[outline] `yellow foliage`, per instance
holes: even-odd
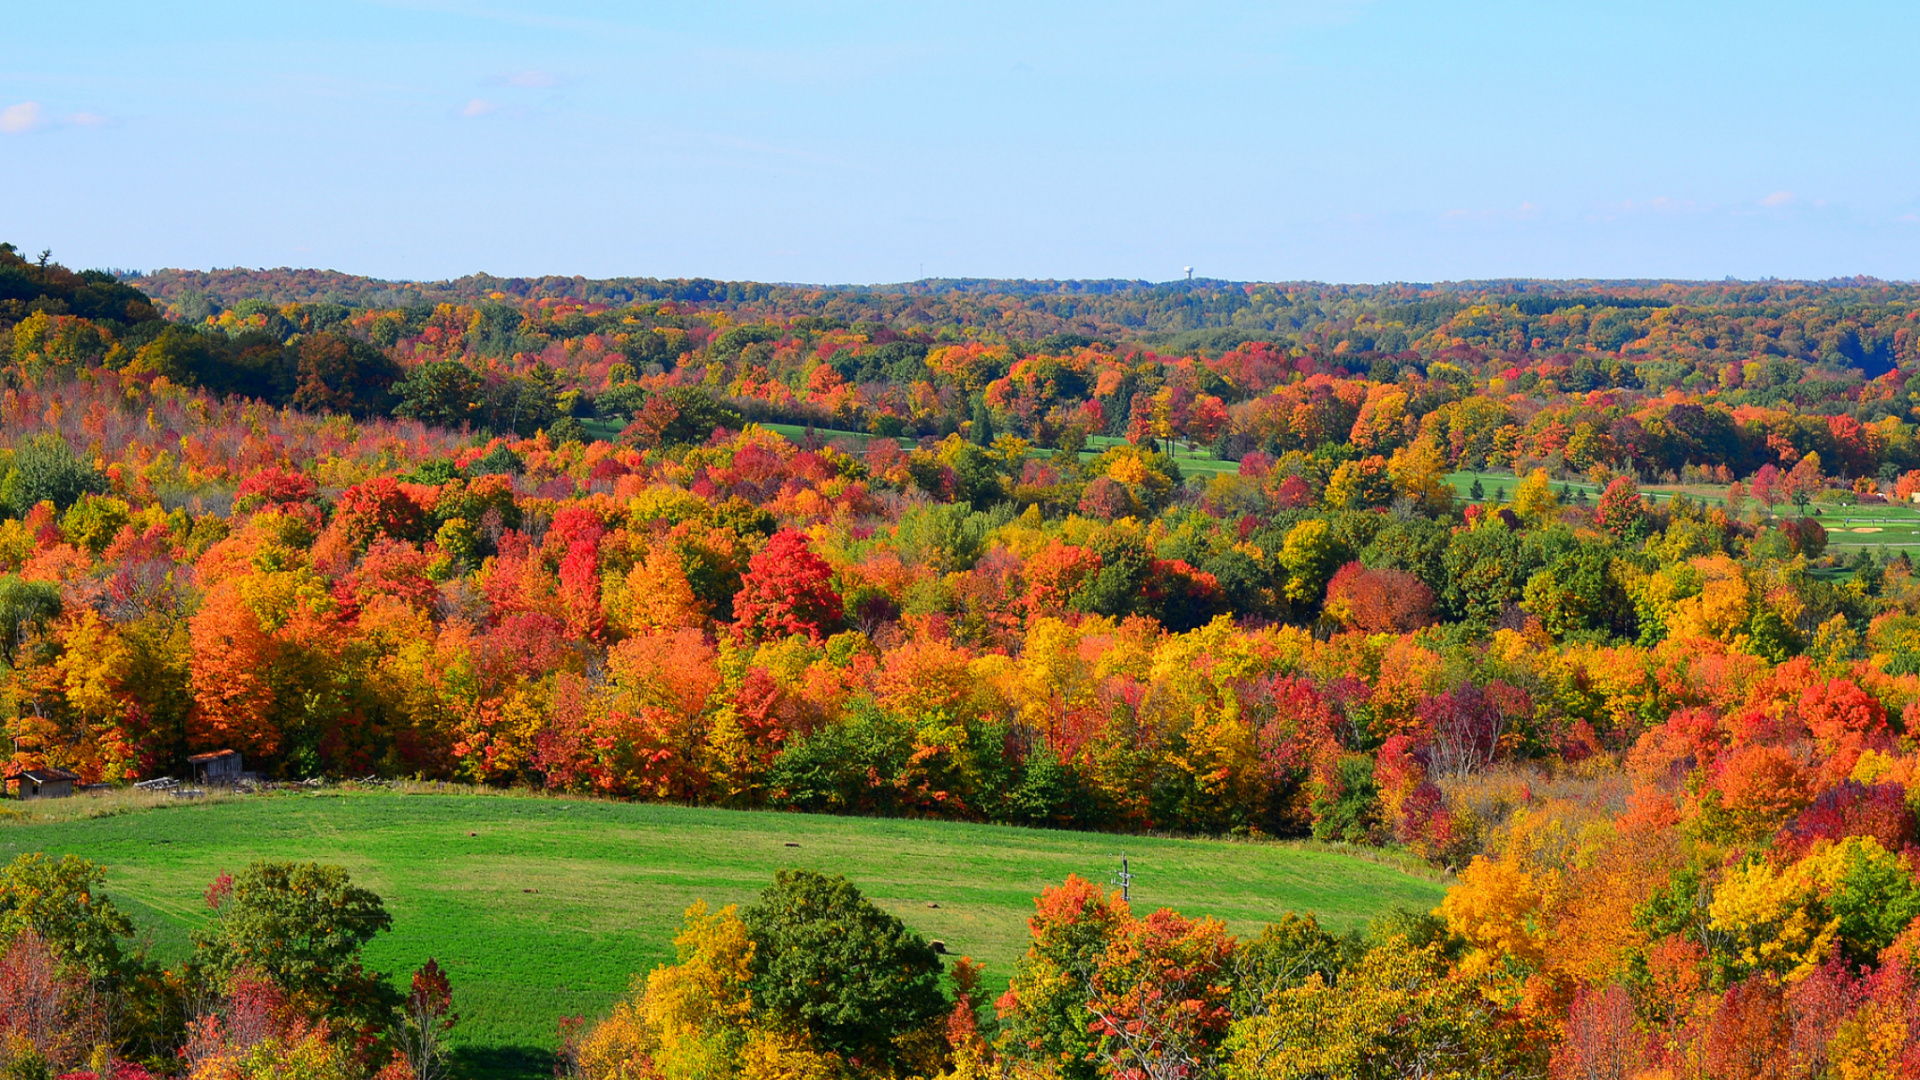
[[[702,626],[705,615],[691,588],[678,555],[669,545],[657,544],[650,548],[644,561],[634,566],[625,577],[625,609],[627,625],[634,630],[646,629],[663,630]]]
[[[1804,978],[1828,958],[1841,922],[1837,917],[1829,917],[1821,904],[1821,898],[1835,890],[1855,858],[1898,865],[1897,857],[1886,852],[1876,840],[1868,837],[1850,837],[1837,843],[1816,845],[1812,854],[1783,870],[1761,860],[1732,871],[1716,891],[1709,912],[1713,929],[1733,934],[1742,961],[1749,966],[1783,975],[1789,982]]]
[[[702,900],[687,909],[685,927],[675,940],[680,962],[655,968],[636,997],[618,1003],[610,1016],[590,1030],[581,1042],[579,1062],[585,1080],[717,1080],[741,1075],[742,1049],[747,1042],[752,1000],[748,985],[753,945],[733,905],[711,913]]]
[[[62,636],[63,649],[57,665],[61,673],[67,700],[75,711],[91,720],[105,721],[118,713],[117,674],[128,670],[130,663],[127,648],[117,632],[88,607],[68,624]]]
[[[1435,913],[1445,919],[1449,928],[1472,944],[1474,951],[1462,964],[1476,964],[1483,968],[1492,968],[1508,957],[1536,966],[1544,959],[1545,947],[1539,919],[1544,897],[1534,877],[1511,860],[1493,860],[1477,855],[1460,876],[1460,883],[1450,889]]]
[[[1510,507],[1514,513],[1531,525],[1540,526],[1548,523],[1555,519],[1559,511],[1559,501],[1552,489],[1550,479],[1545,470],[1537,468],[1515,486]]]
[[[1667,623],[1669,636],[1676,639],[1703,637],[1727,643],[1734,643],[1752,613],[1749,588],[1739,565],[1726,555],[1720,554],[1690,560],[1689,565],[1700,575],[1701,587],[1697,595],[1675,600]]]
[[[1453,488],[1445,480],[1447,465],[1445,456],[1432,441],[1422,440],[1393,452],[1387,466],[1389,475],[1398,490],[1430,513],[1443,513],[1451,507],[1454,497]]]
[[[1900,1059],[1908,1041],[1908,1026],[1899,1009],[1891,1003],[1870,1000],[1839,1024],[1826,1048],[1831,1076],[1836,1080],[1879,1080],[1899,1074]]]
[[[815,1049],[803,1035],[789,1032],[756,1030],[749,1035],[741,1055],[741,1066],[737,1074],[739,1080],[838,1080],[843,1071],[843,1063],[837,1055]]]
[[[1320,1080],[1327,1077],[1418,1076],[1436,1080],[1466,1080],[1509,1075],[1534,1052],[1545,1033],[1497,1020],[1493,1002],[1502,992],[1495,983],[1463,970],[1448,973],[1435,945],[1416,949],[1400,938],[1369,951],[1332,986],[1316,972],[1303,983],[1268,996],[1264,1013],[1235,1023],[1224,1046],[1228,1060],[1221,1074],[1229,1080]]]

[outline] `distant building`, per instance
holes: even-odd
[[[15,785],[18,798],[24,800],[67,797],[72,795],[79,776],[71,771],[53,767],[40,767],[8,770],[6,778],[9,783]]]
[[[242,778],[242,755],[236,751],[227,749],[193,756],[188,759],[193,772],[195,781],[204,784],[232,784]]]

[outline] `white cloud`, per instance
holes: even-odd
[[[90,127],[104,126],[108,121],[106,117],[88,112],[79,112],[66,118],[66,122],[75,126]]]
[[[504,80],[508,85],[526,88],[548,88],[556,86],[559,80],[556,76],[548,72],[537,70],[530,70],[509,76]]]
[[[496,111],[498,105],[482,99],[476,98],[469,101],[462,111],[462,115],[468,117],[477,117],[486,115]]]
[[[11,134],[19,134],[28,132],[43,126],[44,122],[42,109],[39,103],[32,101],[9,106],[0,111],[0,133]]]
[[[1783,207],[1793,202],[1796,198],[1792,192],[1783,190],[1774,192],[1761,199],[1759,204],[1769,207]]]

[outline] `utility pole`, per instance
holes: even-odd
[[[1123,902],[1130,902],[1130,886],[1134,876],[1130,873],[1129,858],[1123,853],[1121,857],[1121,869],[1115,880],[1120,886]]]

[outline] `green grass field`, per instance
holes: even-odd
[[[1845,505],[1821,502],[1805,508],[1828,530],[1828,548],[1920,547],[1920,507],[1896,504]],[[1449,474],[1446,479],[1464,501],[1475,478],[1480,479],[1487,503],[1502,489],[1510,500],[1518,479],[1507,472],[1460,472]],[[1708,504],[1724,505],[1725,487],[1694,485],[1645,485],[1641,491],[1651,499],[1662,502],[1683,493]],[[1553,487],[1557,493],[1564,486],[1572,492],[1585,492],[1590,500],[1597,500],[1601,492],[1597,486],[1581,480],[1554,480]],[[1773,508],[1777,516],[1796,516],[1800,509],[1784,504]],[[1750,515],[1763,509],[1750,499],[1744,511]]]
[[[559,1016],[600,1014],[639,974],[668,959],[683,910],[697,898],[720,904],[750,902],[779,867],[801,867],[846,874],[871,898],[950,950],[987,962],[990,982],[1002,986],[1024,945],[1032,896],[1073,873],[1104,882],[1117,870],[1122,851],[1131,858],[1135,905],[1222,917],[1236,932],[1251,933],[1287,910],[1311,910],[1335,928],[1351,927],[1390,907],[1432,908],[1444,890],[1440,882],[1348,855],[1290,845],[1084,834],[922,821],[856,819],[483,794],[399,793],[377,790],[238,797],[200,805],[162,805],[82,818],[84,798],[59,805],[64,820],[22,820],[0,827],[0,858],[30,851],[76,853],[108,867],[108,890],[137,920],[163,960],[186,955],[189,930],[207,916],[202,893],[214,876],[263,857],[338,863],[385,898],[396,927],[367,950],[373,967],[403,975],[434,956],[455,982],[466,1071],[476,1076],[532,1076],[545,1070]]]

